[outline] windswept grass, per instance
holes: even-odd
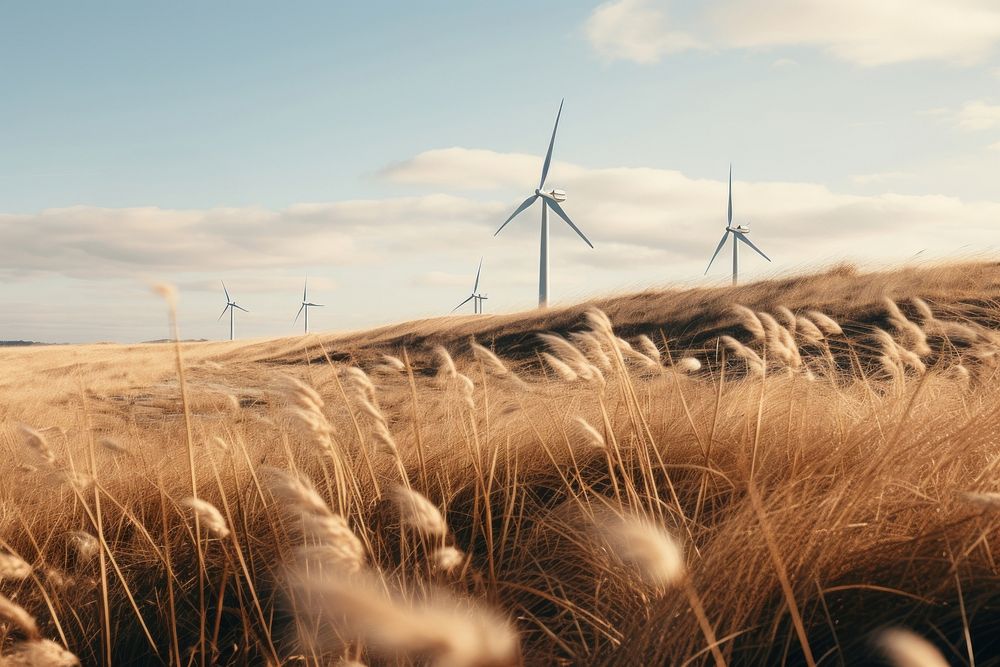
[[[997,664],[1000,652],[996,556],[1000,538],[1000,348],[997,267],[979,264],[863,276],[843,267],[817,276],[725,289],[646,294],[539,314],[435,320],[364,334],[227,344],[68,347],[0,350],[0,665],[114,664],[426,664],[454,666],[577,664]]]

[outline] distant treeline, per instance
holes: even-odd
[[[37,345],[42,344],[33,341],[17,340],[0,340],[0,347],[15,346],[24,346]]]

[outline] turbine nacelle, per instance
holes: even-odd
[[[566,200],[567,196],[565,191],[558,189],[553,189],[545,191],[540,188],[535,190],[535,195],[557,202],[562,202]]]
[[[741,224],[734,226],[727,226],[727,231],[734,232],[738,232],[744,234],[748,234],[750,231],[749,227]]]

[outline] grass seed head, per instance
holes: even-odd
[[[781,321],[781,323],[791,334],[795,334],[797,326],[797,317],[790,309],[783,305],[779,305],[774,309]]]
[[[47,439],[42,432],[26,425],[20,425],[19,429],[25,446],[39,462],[50,466],[55,463],[56,458],[49,445]]]
[[[539,333],[538,338],[546,344],[550,351],[552,353],[576,372],[579,373],[580,368],[590,365],[590,363],[586,356],[575,346],[560,336],[549,333]]]
[[[918,297],[912,297],[911,302],[917,312],[922,320],[926,324],[935,320],[933,312],[927,303],[922,299]]]
[[[401,372],[405,371],[406,369],[404,362],[395,356],[389,355],[382,355],[383,364],[391,368],[396,371]]]
[[[796,320],[796,326],[795,331],[802,339],[814,344],[820,343],[824,338],[824,334],[812,321],[805,317],[800,316]]]
[[[641,352],[658,363],[662,357],[659,349],[649,336],[642,334],[637,339],[637,343]]]
[[[576,417],[575,420],[579,427],[585,439],[590,446],[600,449],[604,449],[607,445],[604,436],[594,427],[582,417]]]
[[[688,374],[694,373],[700,370],[702,366],[701,362],[695,357],[688,356],[682,358],[676,362],[673,366],[674,369],[683,373]]]
[[[5,667],[76,667],[80,665],[79,659],[56,642],[46,639],[21,642],[14,645],[11,650],[0,658],[0,666]]]
[[[619,351],[624,358],[631,360],[637,363],[640,367],[647,368],[659,367],[659,361],[652,359],[645,354],[636,350],[629,342],[624,339],[619,337],[615,337],[614,341]]]
[[[765,336],[765,330],[763,324],[754,311],[744,306],[735,303],[731,308],[737,319],[738,324],[750,333],[755,339],[764,340]]]
[[[401,656],[422,657],[436,667],[505,667],[520,664],[519,641],[506,620],[486,609],[465,600],[459,600],[444,591],[437,590],[415,597],[386,593],[384,584],[360,576],[349,580],[306,572],[300,572],[297,584],[307,594],[299,596],[315,607],[314,611],[337,629],[340,635],[358,636],[367,644],[370,650],[388,659]]]
[[[176,308],[177,300],[177,290],[175,286],[169,283],[163,282],[158,282],[151,286],[154,293],[163,298],[171,309]]]
[[[908,630],[899,628],[891,628],[880,632],[876,639],[876,644],[883,654],[894,667],[947,667],[948,663],[934,645],[925,639]]]
[[[396,487],[393,492],[393,497],[399,510],[402,523],[427,536],[445,536],[448,531],[447,523],[439,509],[424,496],[418,492],[404,487]]]
[[[348,572],[357,572],[363,568],[366,560],[364,546],[351,529],[343,517],[333,512],[307,479],[282,470],[266,469],[266,478],[269,490],[279,502],[283,512],[293,522],[297,520],[304,540],[315,546],[329,550],[325,557],[330,561],[338,563],[340,568]]]
[[[97,554],[100,546],[96,537],[84,531],[71,531],[67,537],[67,542],[75,554],[77,559],[81,564],[85,564],[91,561]]]
[[[994,492],[980,492],[966,491],[959,494],[960,499],[985,510],[994,511],[1000,510],[1000,493]]]
[[[757,353],[752,349],[744,345],[739,341],[727,335],[724,335],[719,338],[721,344],[735,356],[745,361],[750,372],[757,375],[763,375],[765,369],[763,361]]]
[[[458,372],[453,359],[446,349],[441,346],[436,346],[433,351],[435,357],[438,365],[438,379],[449,380],[453,379],[457,376]]]
[[[592,364],[606,372],[613,369],[611,358],[607,353],[601,338],[592,332],[588,331],[586,332],[575,332],[570,334],[570,337],[576,345]]]
[[[595,307],[593,307],[585,311],[585,319],[592,331],[603,336],[610,338],[614,337],[613,327],[610,319],[603,311]]]
[[[620,559],[637,567],[642,578],[651,585],[659,587],[669,586],[677,583],[685,574],[685,569],[683,553],[679,545],[667,531],[644,519],[633,517],[607,520],[598,526],[600,532]]]
[[[824,336],[836,336],[843,335],[843,331],[840,325],[834,320],[820,311],[816,310],[809,310],[806,314],[811,321],[823,332]]]
[[[324,403],[319,393],[309,385],[295,377],[286,374],[279,376],[277,384],[278,390],[290,405],[294,405],[302,409],[319,412],[323,409]]]
[[[560,379],[566,382],[574,382],[579,379],[577,373],[567,364],[551,354],[547,352],[543,352],[541,356],[546,363],[555,373]]]
[[[493,374],[499,376],[505,376],[510,372],[506,365],[500,359],[496,354],[487,348],[477,343],[473,340],[470,344],[474,357],[483,364],[486,369]]]
[[[2,594],[0,594],[0,623],[4,623],[17,629],[29,640],[36,640],[40,638],[40,634],[35,620],[25,609]]]
[[[17,555],[12,553],[0,552],[0,580],[6,579],[13,580],[21,580],[26,578],[32,573],[32,567],[25,561]]]
[[[200,524],[211,534],[219,538],[226,538],[230,533],[225,520],[220,511],[212,504],[200,498],[188,497],[181,501],[182,505],[191,509],[194,514],[198,517]]]
[[[432,561],[435,568],[441,571],[450,573],[462,565],[465,561],[465,554],[458,549],[452,546],[443,546],[436,549],[432,555]]]
[[[373,425],[371,437],[376,450],[382,453],[398,458],[399,454],[398,446],[387,426],[382,420]]]

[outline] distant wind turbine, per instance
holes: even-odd
[[[769,262],[770,258],[764,253],[745,236],[750,232],[749,227],[742,225],[733,226],[732,181],[732,166],[730,166],[728,208],[728,219],[726,230],[715,251],[706,269],[705,275],[722,249],[728,238],[729,234],[733,234],[733,265],[732,284],[736,285],[738,281],[739,263],[739,241],[746,244]]]
[[[323,304],[317,304],[309,302],[307,296],[307,280],[304,285],[302,300],[299,311],[298,311],[293,324],[298,320],[299,316],[305,313],[304,322],[304,333],[308,333],[309,325],[308,313],[310,307],[323,307]]]
[[[489,300],[487,296],[478,294],[478,288],[482,266],[482,258],[481,258],[477,272],[475,282],[470,296],[455,307],[450,313],[453,313],[471,300],[474,302],[474,314],[482,314],[482,301]]]
[[[228,310],[229,311],[230,317],[230,340],[234,340],[234,310],[238,309],[245,312],[250,312],[237,304],[230,296],[223,281],[222,283],[225,294],[227,304],[218,319],[221,320]]]
[[[561,102],[542,169],[540,182],[533,195],[529,196],[498,229],[494,237],[515,217],[528,208],[538,199],[542,198],[539,280],[539,308],[548,306],[549,242],[548,208],[553,210],[562,219],[593,249],[593,244],[571,220],[560,205],[566,198],[566,192],[556,189],[545,191],[545,182],[551,162],[555,137],[564,100]]]

